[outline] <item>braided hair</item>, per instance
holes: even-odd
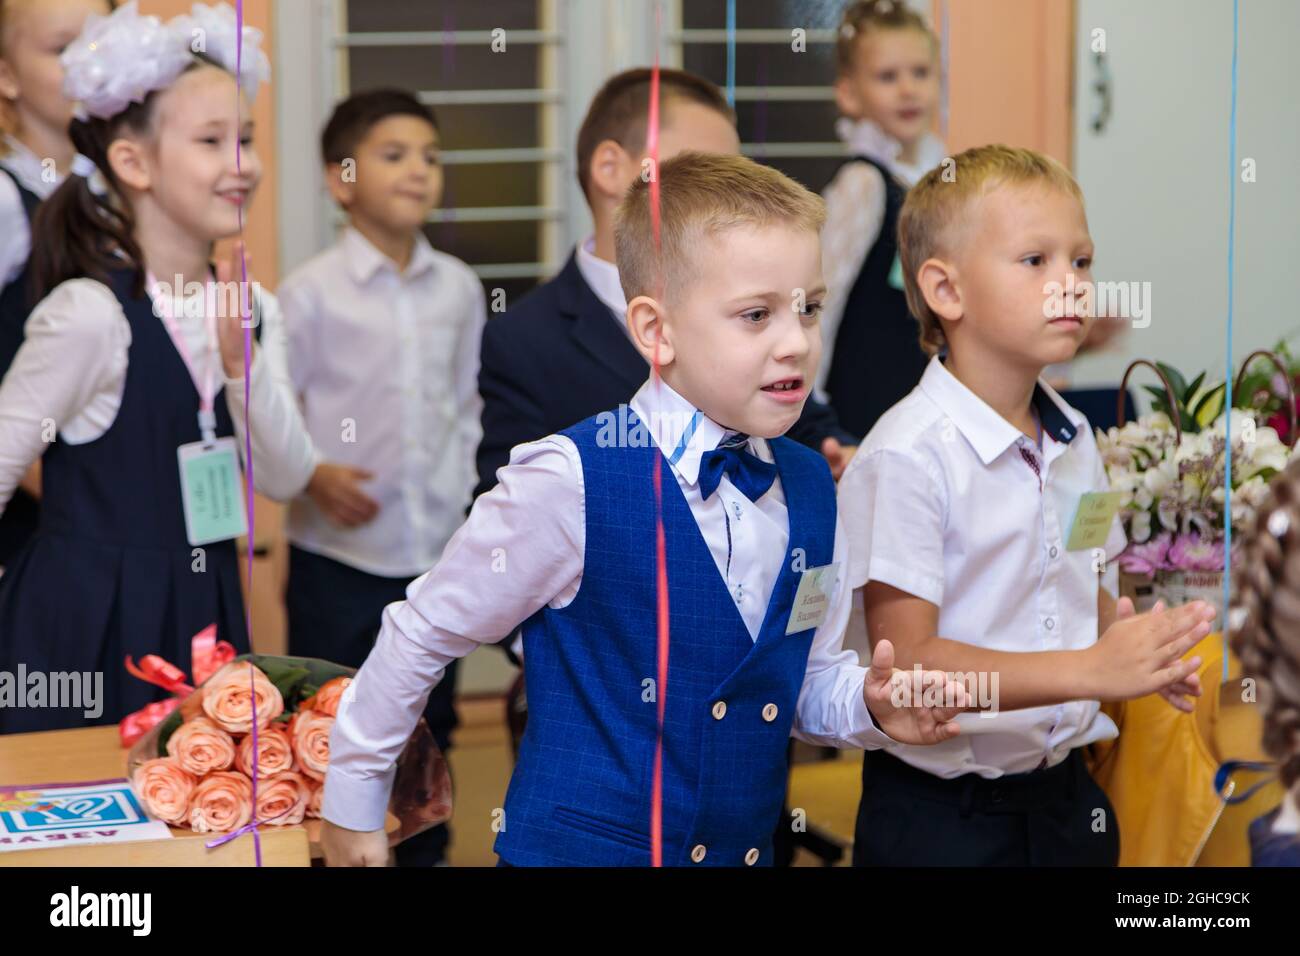
[[[1243,556],[1233,572],[1234,593],[1231,646],[1241,659],[1245,673],[1259,680],[1264,711],[1263,749],[1278,762],[1280,783],[1291,793],[1300,779],[1300,459],[1272,479],[1267,500],[1257,513],[1245,536]]]

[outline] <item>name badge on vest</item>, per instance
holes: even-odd
[[[1067,550],[1073,551],[1078,550],[1099,548],[1105,545],[1113,520],[1123,496],[1118,492],[1091,492],[1082,494],[1067,542]]]
[[[187,537],[191,545],[202,545],[234,538],[246,533],[247,525],[240,485],[237,444],[234,438],[228,437],[205,442],[201,441],[179,446],[178,453],[181,488]]]
[[[807,569],[802,573],[785,634],[789,635],[820,626],[829,612],[831,595],[837,580],[838,564],[833,564]]]

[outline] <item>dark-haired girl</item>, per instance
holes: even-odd
[[[236,448],[244,445],[244,307],[229,293],[239,275],[227,265],[212,282],[212,243],[235,235],[262,172],[246,115],[257,81],[269,71],[255,31],[245,30],[243,92],[236,87],[234,11],[195,5],[194,15],[167,23],[139,15],[131,2],[107,17],[93,17],[63,56],[66,94],[76,102],[74,173],[38,211],[31,265],[38,303],[26,327],[26,337],[0,390],[0,507],[33,461],[44,456],[41,527],[0,579],[0,671],[27,675],[28,685],[0,711],[0,733],[112,722],[155,698],[157,690],[125,673],[124,657],[157,654],[190,672],[192,635],[215,621],[218,638],[249,649],[234,540],[241,532],[242,484]],[[255,488],[275,498],[293,497],[312,474],[314,454],[288,387],[278,309],[272,297],[254,293],[249,310],[259,326],[248,382]],[[196,36],[205,37],[205,55],[190,48]]]

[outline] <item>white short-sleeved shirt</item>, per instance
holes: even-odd
[[[939,606],[938,634],[947,639],[1000,651],[1082,650],[1098,640],[1098,587],[1115,592],[1115,559],[1126,543],[1118,517],[1114,520],[1102,556],[1091,549],[1068,551],[1066,545],[1082,494],[1108,490],[1104,467],[1087,419],[1040,379],[1033,395],[1043,428],[1042,450],[959,381],[934,357],[917,387],[879,420],[846,470],[838,489],[840,514],[849,542],[848,582],[856,591],[874,579]],[[960,715],[961,736],[932,747],[897,746],[891,752],[915,766],[945,778],[973,772],[989,778],[1058,764],[1075,747],[1117,735],[1117,728],[1092,700],[1006,712]],[[1024,455],[1034,455],[1042,480],[1030,465]]]
[[[371,522],[350,528],[334,524],[309,496],[299,496],[290,507],[286,529],[293,545],[378,576],[411,578],[429,569],[462,521],[476,481],[474,460],[481,433],[481,399],[478,392],[479,347],[486,316],[484,287],[466,263],[435,249],[419,234],[409,263],[402,269],[351,226],[334,245],[295,270],[279,287],[288,336],[289,369],[311,438],[322,460],[366,469],[375,476],[360,487],[381,506]]]

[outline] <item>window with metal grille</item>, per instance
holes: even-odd
[[[335,102],[350,92],[385,85],[414,90],[438,112],[446,174],[443,204],[431,216],[427,232],[435,246],[470,263],[490,289],[504,288],[507,303],[557,271],[574,244],[589,233],[589,216],[574,176],[574,140],[587,104],[605,78],[623,69],[651,64],[657,47],[663,63],[698,72],[725,89],[728,79],[727,0],[445,0],[288,0],[276,6],[279,114],[282,142],[312,142],[312,149],[280,149],[282,260],[286,271],[331,242],[341,218],[322,189],[314,143]],[[833,44],[843,0],[746,0],[737,3],[734,70],[735,100],[743,151],[819,191],[830,180],[845,154],[834,133]],[[792,49],[795,29],[802,30],[803,50]],[[492,49],[497,36],[505,42],[505,52]]]
[[[736,4],[734,75],[734,96],[743,153],[773,166],[818,192],[827,184],[844,158],[845,150],[834,134],[836,111],[833,92],[835,32],[844,4],[838,0],[745,0]],[[727,0],[692,0],[681,5],[681,29],[667,35],[681,67],[699,74],[726,88],[728,77],[727,28]],[[795,50],[796,30],[803,31],[799,50]]]

